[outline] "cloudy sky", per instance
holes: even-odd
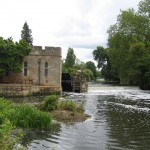
[[[34,40],[33,43],[34,45],[43,46],[57,46],[62,47],[62,55],[65,59],[68,47],[73,48],[77,57],[82,61],[88,61],[93,59],[92,55],[92,51],[99,45],[106,47],[107,41],[107,30],[111,24],[116,23],[117,17],[120,11],[125,9],[132,8],[137,9],[137,6],[140,0],[5,0],[3,1],[1,0],[0,11],[0,36],[5,38],[12,37],[15,41],[19,41],[21,32],[24,22],[27,21],[29,27],[32,31],[32,35]]]

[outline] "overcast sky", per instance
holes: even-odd
[[[21,32],[24,22],[27,21],[29,27],[32,31],[32,35],[34,40],[32,45],[45,46],[57,46],[62,47],[62,54],[63,58],[66,57],[68,47],[73,48],[77,57],[82,61],[88,61],[93,59],[92,55],[92,51],[99,45],[106,47],[107,41],[107,30],[111,24],[116,23],[117,17],[121,10],[132,8],[137,9],[137,6],[140,0],[5,0],[1,0],[0,9],[0,36],[5,38],[12,37],[14,41],[18,41],[21,37]]]

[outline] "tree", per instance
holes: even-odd
[[[65,61],[65,66],[68,68],[72,68],[75,64],[76,54],[75,56],[73,48],[69,48],[67,54]]]
[[[32,31],[33,30],[29,29],[29,27],[26,21],[23,26],[23,28],[21,32],[21,39],[24,40],[32,46],[33,41],[32,34],[31,36]]]
[[[98,62],[98,63],[97,67],[100,68],[101,68],[106,64],[107,60],[107,53],[106,49],[105,49],[101,46],[97,46],[97,49],[93,51],[93,54],[94,60]]]
[[[150,89],[150,66],[149,68],[150,64],[150,55],[147,49],[145,49],[145,44],[140,42],[132,45],[131,46],[129,50],[129,54],[127,62],[128,70],[126,75],[129,77],[130,81],[130,82],[134,83],[138,83],[143,89],[145,89],[149,86]]]
[[[87,62],[86,63],[86,68],[92,71],[94,79],[95,78],[97,77],[96,67],[94,63],[95,62],[89,61]]]
[[[144,50],[148,49],[150,54],[150,22],[149,13],[150,1],[148,0],[144,0],[139,3],[139,9],[136,13],[133,9],[129,9],[121,12],[118,17],[117,22],[116,24],[111,26],[108,31],[109,36],[108,37],[108,45],[109,49],[108,53],[110,64],[111,64],[112,72],[114,71],[118,76],[120,80],[120,83],[126,84],[130,82],[131,80],[131,76],[129,76],[129,75],[133,69],[131,67],[131,63],[128,63],[131,54],[130,50],[131,46],[139,43],[140,42],[144,44]],[[129,71],[128,67],[129,68],[131,69]],[[134,57],[132,53],[132,57]]]
[[[118,78],[116,73],[117,72],[112,69],[112,65],[110,64],[109,55],[108,56],[109,52],[109,49],[106,49],[101,46],[97,46],[97,49],[93,51],[93,56],[95,61],[96,60],[98,64],[97,67],[102,69],[101,72],[102,77],[106,80],[118,80]]]
[[[1,36],[0,39],[0,76],[2,76],[6,74],[6,73],[10,71],[17,72],[21,72],[22,70],[22,64],[24,56],[28,55],[28,54],[31,50],[31,46],[23,40],[21,40],[18,42],[14,43],[12,39],[13,38],[3,39]]]
[[[144,1],[140,1],[138,11],[140,14],[145,15],[150,19],[150,1],[148,0],[142,0]]]

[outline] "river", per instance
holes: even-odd
[[[63,93],[67,96],[75,101],[84,103],[86,112],[88,114],[92,117],[83,122],[77,123],[64,124],[62,123],[57,125],[52,129],[48,131],[27,131],[26,137],[25,144],[29,144],[28,150],[149,150],[150,148],[150,91],[142,91],[137,87],[119,86],[100,84],[89,83],[88,92],[83,94],[71,93]]]

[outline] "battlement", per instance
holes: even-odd
[[[48,56],[46,55],[55,56],[61,56],[61,47],[51,47],[45,46],[45,49],[42,49],[42,46],[33,46],[32,50],[29,55],[44,55]]]

